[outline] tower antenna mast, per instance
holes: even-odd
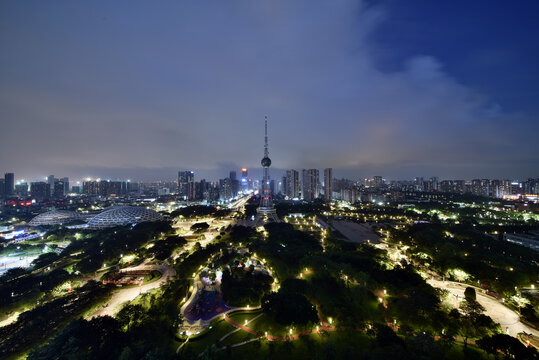
[[[267,126],[267,116],[265,116],[265,138],[264,155],[265,157],[269,157],[268,143]]]

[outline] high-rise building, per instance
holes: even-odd
[[[462,194],[465,192],[465,181],[463,180],[454,180],[455,191],[453,192],[457,193]]]
[[[14,173],[5,173],[4,180],[4,195],[7,197],[13,195],[14,193],[15,188]]]
[[[237,176],[235,171],[230,171],[229,178],[230,176],[231,186],[231,191],[232,197],[236,197],[239,191],[239,181],[237,180]]]
[[[50,194],[53,194],[54,192],[54,184],[56,179],[55,179],[54,175],[49,175],[47,178],[47,183],[49,184],[50,188]]]
[[[178,192],[180,196],[185,200],[189,200],[190,201],[195,200],[194,171],[178,171]]]
[[[286,196],[291,199],[298,198],[299,196],[299,175],[298,171],[292,169],[286,171],[286,183],[285,188],[286,192]]]
[[[356,188],[354,187],[350,187],[352,188],[345,188],[341,189],[341,199],[348,202],[353,204],[353,203],[357,202],[358,198],[358,192]]]
[[[65,197],[65,187],[63,182],[57,179],[56,179],[54,183],[54,189],[52,197],[57,200],[62,199]]]
[[[280,180],[278,184],[278,188],[277,192],[281,195],[286,195],[286,176],[283,176]]]
[[[232,192],[232,181],[229,177],[224,179],[220,179],[219,182],[219,199],[222,201],[228,201],[233,197]]]
[[[273,206],[271,184],[269,172],[269,168],[271,165],[271,161],[269,157],[268,139],[267,130],[267,115],[265,118],[265,133],[264,156],[261,162],[263,169],[263,175],[260,198],[261,198],[259,207],[257,209],[257,213],[254,225],[256,226],[260,226],[267,222],[271,221],[278,222],[279,220],[277,216],[275,208]]]
[[[373,186],[377,188],[382,187],[382,186],[384,183],[382,176],[374,176],[373,179]]]
[[[4,198],[5,196],[5,180],[4,178],[0,178],[0,198]]]
[[[302,169],[302,198],[306,201],[312,201],[318,198],[320,192],[319,189],[319,169]]]
[[[64,185],[64,194],[66,195],[70,193],[70,188],[69,179],[68,177],[64,177],[60,179]]]
[[[83,182],[82,190],[84,194],[89,195],[112,196],[118,196],[126,194],[129,190],[131,182],[121,181],[99,180],[99,179],[94,181],[91,180]],[[65,190],[65,184],[62,183],[62,185]],[[58,195],[60,191],[58,187]],[[59,183],[59,181],[56,182]]]
[[[326,168],[324,171],[324,198],[326,202],[331,202],[332,200],[333,186],[333,175],[332,168]]]
[[[249,190],[249,184],[248,173],[248,169],[246,168],[242,168],[242,172],[240,182],[240,186],[242,191],[246,191]]]
[[[98,181],[94,181],[88,180],[90,181],[83,181],[82,188],[82,192],[87,195],[98,195],[99,193],[99,183]]]
[[[438,191],[438,177],[431,177],[429,181],[429,190],[434,192]]]
[[[30,187],[30,191],[33,198],[34,198],[38,201],[41,201],[46,200],[50,198],[50,186],[48,183],[44,182],[32,182]]]

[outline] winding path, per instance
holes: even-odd
[[[153,265],[143,264],[131,268],[121,269],[126,271],[141,270],[157,270],[163,275],[157,280],[142,286],[130,287],[120,290],[112,295],[112,297],[108,302],[106,307],[101,307],[87,318],[92,318],[105,315],[114,316],[122,303],[133,301],[139,295],[162,286],[170,278],[176,276],[176,271],[165,263],[161,265]]]
[[[497,300],[483,293],[481,289],[473,287],[476,289],[477,300],[485,309],[485,314],[492,318],[495,322],[500,324],[503,332],[515,337],[522,332],[539,336],[539,332],[536,330],[524,324],[520,320],[519,315],[507,307]],[[431,279],[427,281],[431,286],[448,290],[452,295],[457,295],[462,299],[464,299],[464,291],[469,285],[462,284],[455,282]]]

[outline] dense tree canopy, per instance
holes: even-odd
[[[266,295],[262,298],[262,308],[266,314],[267,314],[279,323],[289,325],[306,325],[310,323],[314,323],[318,321],[316,307],[308,301],[306,297],[300,294],[294,292],[281,291],[277,292],[273,292]]]

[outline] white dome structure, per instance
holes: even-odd
[[[69,223],[76,220],[83,220],[83,217],[78,213],[74,211],[64,210],[57,210],[55,209],[38,215],[33,218],[28,224],[30,226],[40,226],[61,225]]]
[[[148,209],[144,207],[126,206],[121,206],[117,207],[112,207],[103,211],[92,218],[88,223],[88,228],[97,229],[125,225],[147,222],[159,221],[163,219],[162,215],[153,210]]]

